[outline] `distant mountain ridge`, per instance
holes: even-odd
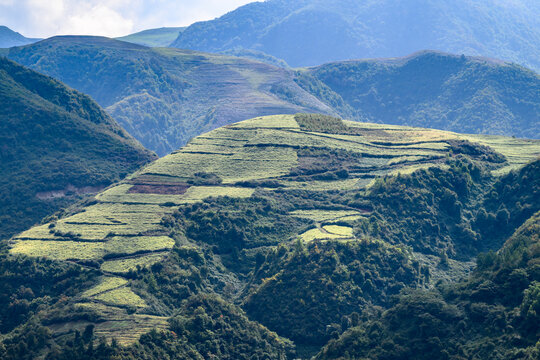
[[[418,126],[462,132],[536,138],[540,135],[540,75],[522,67],[497,60],[460,56],[430,51],[424,51],[402,58],[349,61],[330,63],[311,68],[285,69],[242,58],[177,49],[151,49],[140,45],[99,37],[71,37],[51,38],[33,45],[3,50],[5,55],[13,60],[58,79],[78,90],[90,95],[112,115],[124,128],[144,145],[161,156],[176,150],[194,136],[215,128],[251,117],[283,113],[312,112],[339,116],[352,120]]]
[[[5,26],[0,26],[0,48],[7,48],[15,46],[20,46],[29,44],[37,42],[42,39],[32,38],[27,38],[19,33],[12,30]]]
[[[371,58],[403,56],[422,49],[432,49],[460,54],[494,57],[518,63],[538,71],[540,67],[540,3],[534,0],[497,1],[481,0],[432,1],[428,0],[374,0],[366,1],[344,0],[270,0],[250,3],[214,20],[195,23],[183,31],[171,46],[211,52],[218,52],[239,48],[261,51],[284,60],[291,66],[314,66],[325,62],[359,58]]]
[[[135,33],[121,37],[115,38],[118,40],[135,43],[136,44],[152,47],[164,47],[168,46],[178,37],[179,33],[183,31],[186,27],[162,27],[164,28],[151,29],[145,30]]]

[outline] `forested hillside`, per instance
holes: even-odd
[[[162,156],[176,150],[193,137],[217,127],[256,116],[307,111],[312,112],[335,113],[332,109],[302,89],[294,82],[290,71],[253,61],[229,56],[200,53],[188,50],[166,49],[153,49],[121,41],[106,38],[69,36],[52,38],[30,46],[10,49],[6,56],[35,70],[53,77],[92,97],[125,129],[145,146]]]
[[[0,185],[0,239],[3,240],[37,223],[44,217],[52,214],[63,207],[80,200],[80,196],[97,191],[122,178],[156,157],[129,135],[92,100],[87,96],[68,88],[57,81],[16,64],[0,56]]]
[[[540,138],[540,75],[516,65],[486,59],[423,51],[404,58],[392,59],[347,61],[327,64],[301,71],[296,81],[307,90],[324,100],[329,89],[337,94],[325,101],[333,106],[345,116],[359,120],[392,124],[426,127],[475,134],[493,134],[531,138]],[[312,81],[309,75],[320,81],[322,85]],[[343,103],[335,102],[335,98],[341,99]]]
[[[430,291],[410,291],[401,295],[391,308],[374,316],[368,317],[331,342],[317,355],[316,359],[346,359],[350,358],[395,359],[407,358],[424,359],[444,358],[457,359],[537,359],[540,355],[540,318],[540,275],[538,270],[540,258],[540,213],[536,213],[513,234],[498,253],[491,252],[478,257],[478,267],[468,279],[449,286],[440,286]],[[538,161],[535,167],[538,172]]]
[[[138,359],[265,358],[269,359],[320,358],[406,358],[417,351],[426,357],[481,358],[497,345],[496,358],[526,358],[534,355],[538,233],[535,218],[539,209],[539,141],[495,136],[462,135],[438,130],[352,122],[322,115],[297,114],[263,117],[232,124],[194,138],[187,146],[146,166],[66,215],[18,234],[10,240],[0,257],[2,288],[0,357],[7,359],[25,359],[39,355],[51,359]],[[460,330],[464,335],[457,341],[454,334]],[[476,256],[479,267],[472,272]],[[41,285],[44,276],[51,280]]]

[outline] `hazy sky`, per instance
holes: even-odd
[[[0,25],[4,25],[28,37],[39,37],[43,38],[61,34],[100,35],[115,37],[150,28],[169,26],[185,26],[197,21],[212,19],[254,0],[0,0]]]

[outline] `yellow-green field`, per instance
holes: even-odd
[[[148,266],[160,261],[164,258],[164,254],[148,254],[148,255],[125,258],[118,259],[105,261],[101,266],[101,270],[108,272],[120,274],[126,273],[132,270],[136,270],[138,266],[143,267]]]
[[[322,229],[329,233],[345,237],[353,237],[353,230],[352,228],[347,226],[331,225],[325,225]]]
[[[117,306],[124,306],[145,307],[146,305],[145,301],[141,297],[136,294],[128,287],[121,287],[116,289],[102,293],[93,297],[94,299],[99,301],[105,304],[109,304]]]
[[[333,225],[326,225],[321,228],[317,228],[311,229],[307,231],[300,235],[301,239],[306,242],[317,240],[338,240],[353,239],[353,229],[347,226]]]
[[[82,295],[82,297],[90,298],[94,296],[110,290],[116,289],[122,286],[125,286],[128,282],[126,279],[118,277],[111,277],[107,276],[102,278],[99,284],[92,288],[86,291]]]
[[[120,345],[129,345],[138,340],[141,335],[148,332],[153,329],[160,330],[166,330],[168,326],[168,317],[155,316],[143,314],[128,314],[124,308],[111,305],[107,305],[97,302],[81,302],[77,306],[97,313],[104,321],[96,322],[94,332],[96,336],[110,339],[115,338]],[[88,323],[79,321],[75,322],[61,324],[57,324],[50,326],[55,334],[64,333],[73,330],[84,331],[85,327]]]

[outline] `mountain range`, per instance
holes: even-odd
[[[218,52],[236,49],[247,49],[260,51],[284,60],[291,66],[313,66],[332,61],[365,58],[383,58],[404,56],[423,49],[428,49],[475,56],[486,56],[510,61],[540,71],[540,21],[537,15],[540,11],[540,4],[534,0],[493,1],[487,0],[458,0],[450,2],[441,0],[373,0],[365,1],[343,0],[270,0],[262,2],[254,2],[241,7],[214,20],[199,22],[189,26],[170,46],[212,52]]]
[[[0,26],[0,70],[0,360],[213,360],[346,360],[355,359],[536,360],[540,358],[540,82],[539,73],[540,5],[534,0],[410,0],[270,0],[248,4],[221,17],[182,28],[151,29],[115,39],[95,36],[57,36],[37,42]]]
[[[247,59],[175,49],[150,48],[106,38],[92,37],[55,37],[32,45],[4,50],[4,54],[13,60],[57,79],[78,90],[90,95],[138,141],[161,156],[176,150],[194,136],[223,125],[259,115],[304,112],[323,113],[355,120],[428,127],[454,131],[537,138],[540,131],[539,75],[520,66],[492,60],[425,51],[404,58],[350,61],[325,64],[317,67],[289,70]]]

